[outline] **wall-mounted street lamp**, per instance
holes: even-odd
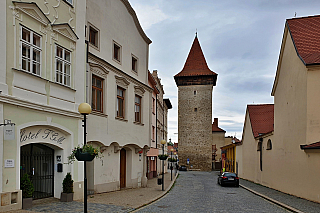
[[[163,161],[162,176],[162,191],[164,191],[164,159]],[[161,140],[162,147],[163,153],[164,156],[164,146],[166,143],[166,141],[165,140]]]
[[[83,115],[84,117],[83,121],[84,133],[84,145],[86,145],[86,134],[87,136],[86,129],[86,116],[91,113],[92,110],[90,105],[87,103],[81,103],[78,108],[79,113]],[[86,161],[84,161],[84,213],[87,213],[87,185],[86,168]]]

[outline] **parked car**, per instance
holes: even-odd
[[[239,178],[236,173],[229,172],[226,172],[222,173],[222,174],[218,176],[218,184],[220,184],[222,186],[228,185],[232,185],[238,187],[239,187]]]
[[[187,167],[185,165],[181,165],[180,167],[179,165],[179,171],[187,171]]]

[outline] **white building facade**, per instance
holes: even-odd
[[[102,147],[104,157],[100,161],[96,159],[88,165],[89,169],[87,174],[89,191],[96,193],[119,190],[123,188],[145,187],[147,182],[146,173],[146,156],[150,146],[151,130],[151,119],[152,89],[148,84],[148,58],[150,39],[146,36],[141,27],[134,11],[127,0],[114,1],[110,0],[87,0],[86,22],[86,38],[89,43],[87,83],[87,101],[91,104],[93,111],[88,117],[88,142]]]
[[[26,172],[30,177],[34,185],[34,198],[59,197],[62,190],[62,181],[67,172],[71,172],[74,180],[82,185],[83,176],[81,172],[83,164],[77,162],[72,165],[64,164],[73,147],[82,139],[81,117],[77,109],[79,104],[85,101],[84,93],[85,89],[84,81],[85,71],[85,47],[83,29],[85,22],[85,17],[77,16],[78,12],[85,10],[85,3],[80,1],[55,1],[51,0],[45,1],[35,0],[30,2],[11,1],[7,0],[0,3],[1,12],[0,19],[2,30],[0,36],[2,44],[0,48],[1,61],[0,76],[0,124],[6,124],[0,127],[0,186],[1,202],[0,211],[6,211],[21,208],[21,200],[20,179]],[[81,198],[82,194],[75,186],[75,199]]]

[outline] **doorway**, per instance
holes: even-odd
[[[125,188],[126,186],[126,150],[122,148],[120,151],[120,188]]]
[[[34,188],[33,199],[38,199],[50,197],[53,197],[54,185],[54,150],[49,147],[42,144],[30,144],[21,147],[20,173],[20,180],[24,174],[28,174],[33,184]]]

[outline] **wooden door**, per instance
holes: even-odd
[[[121,149],[120,154],[120,188],[125,188],[126,186],[126,151],[125,149]]]

